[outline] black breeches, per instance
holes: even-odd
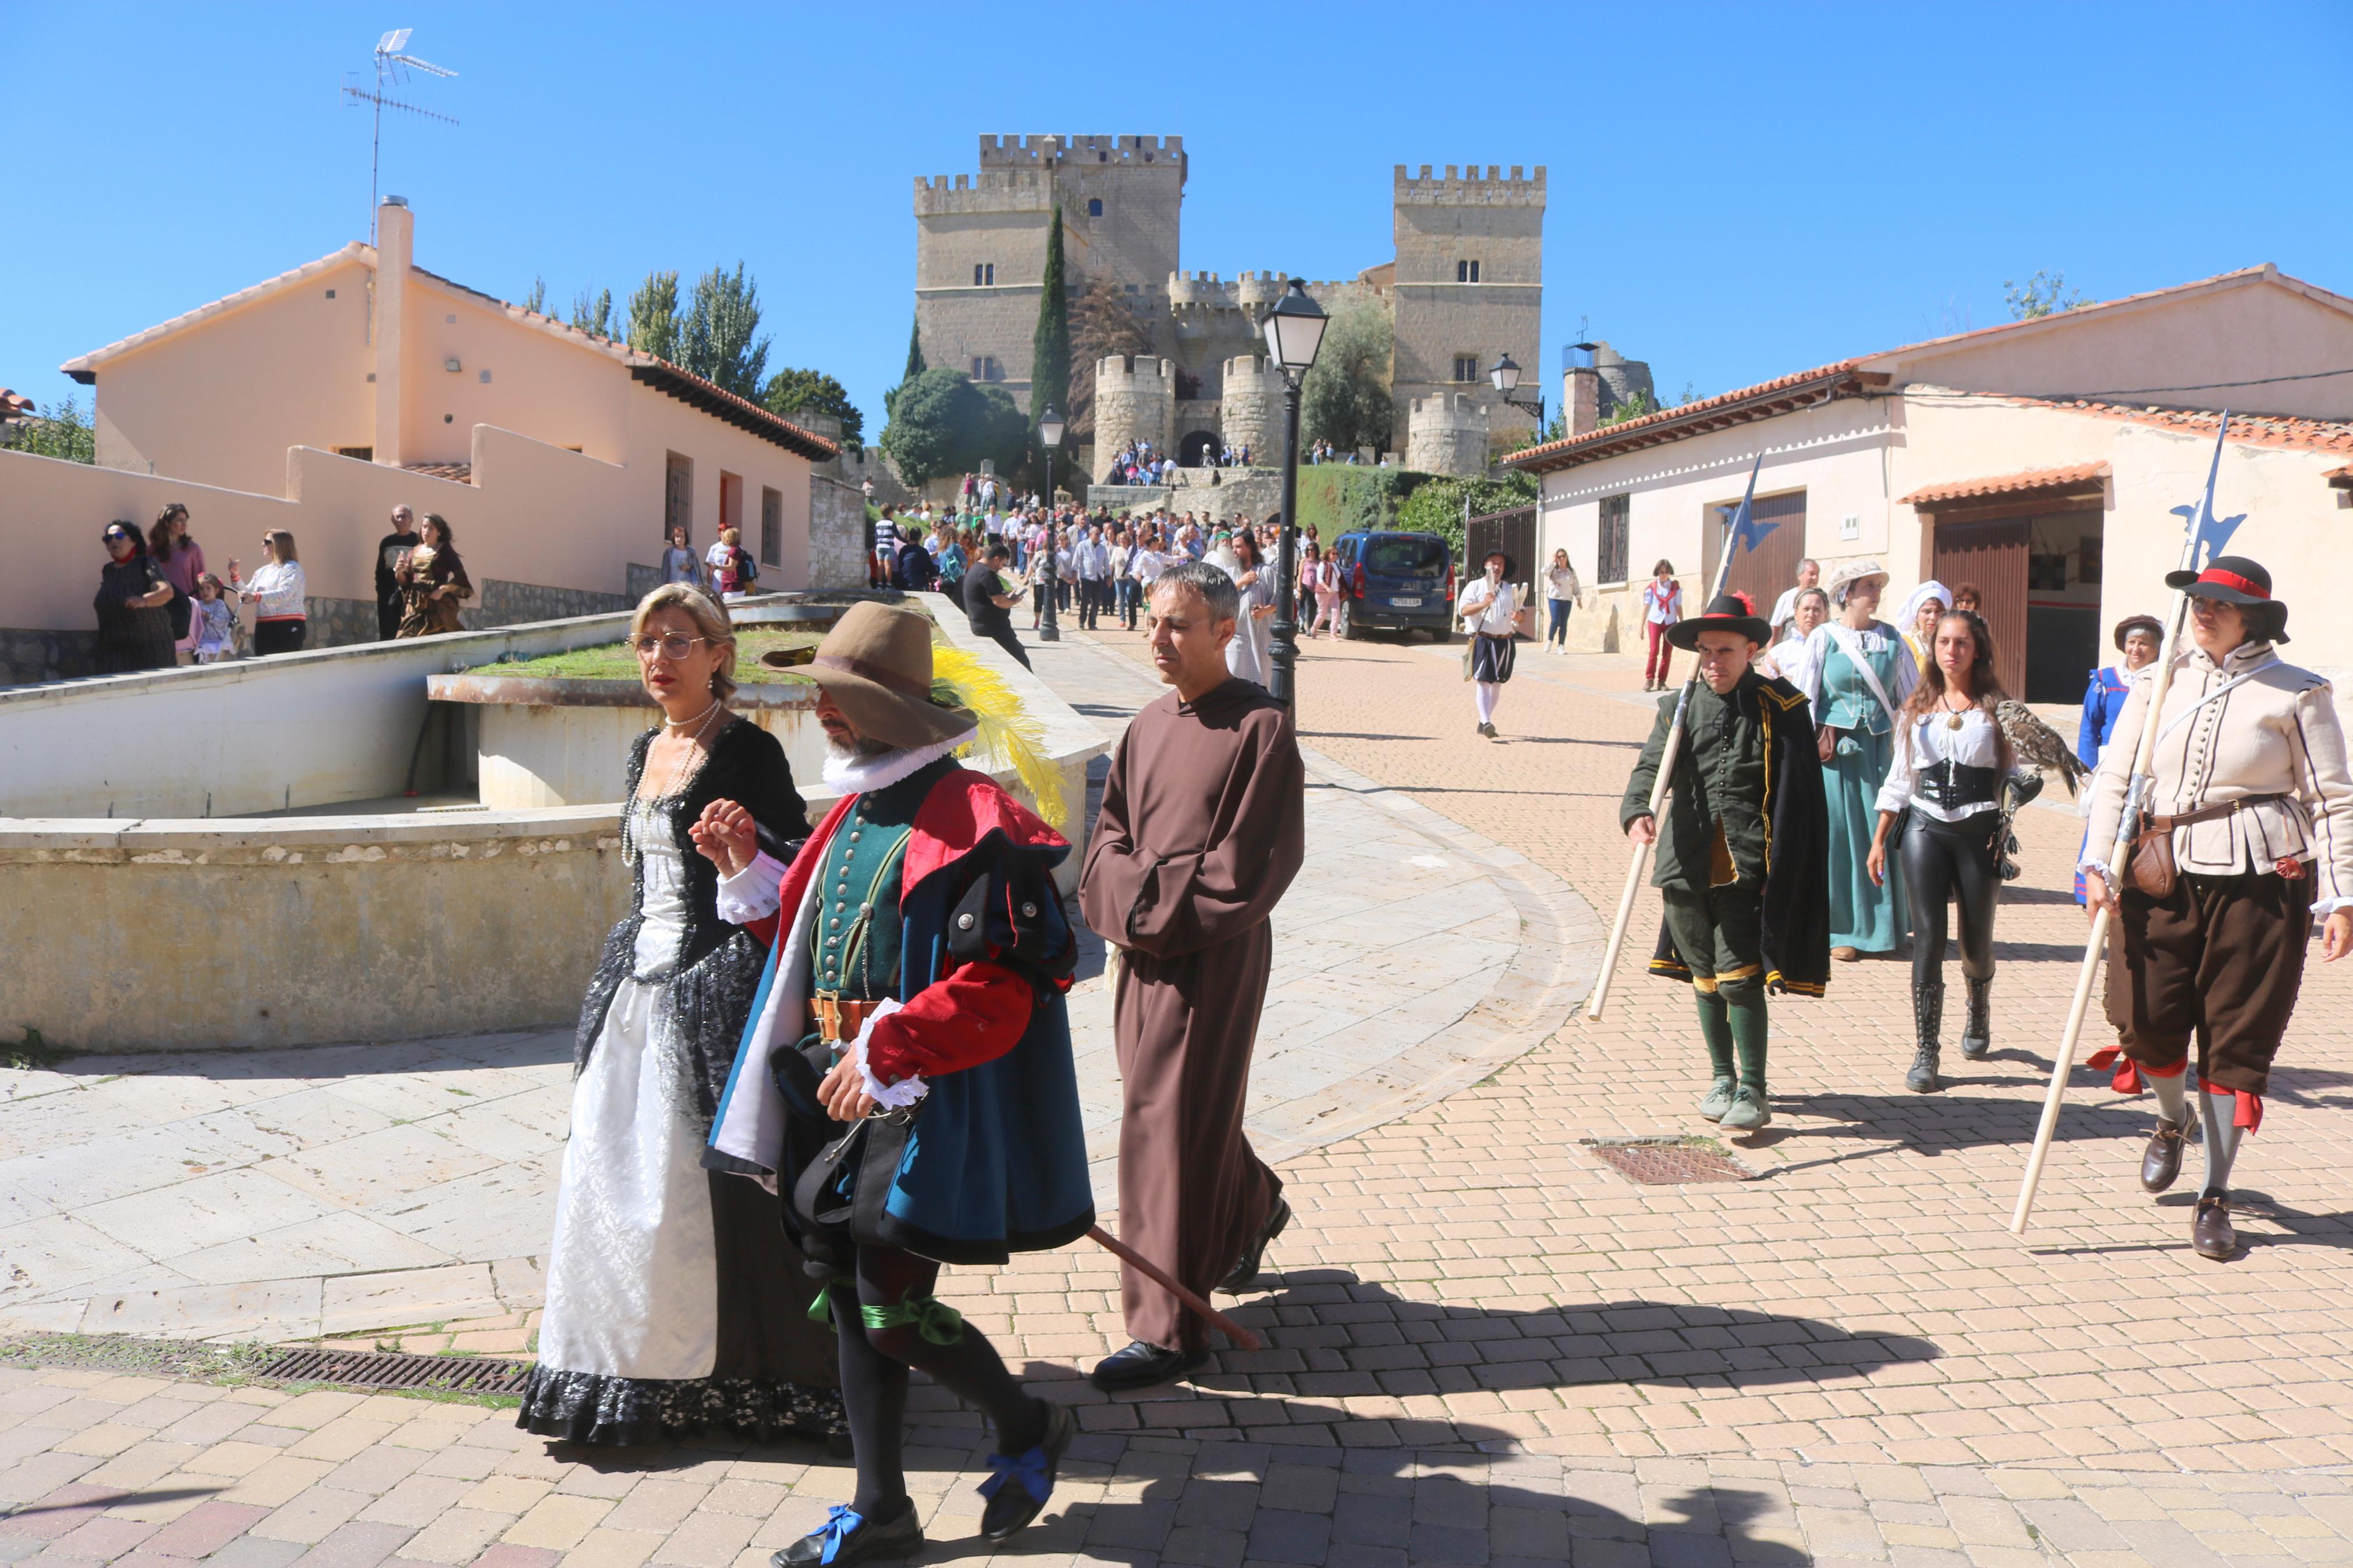
[[[1900,849],[1913,933],[1913,984],[1939,982],[1947,938],[1947,899],[1958,900],[1958,937],[1963,974],[1970,980],[1989,980],[1994,971],[1992,931],[2000,882],[1993,842],[2000,813],[1990,808],[1953,824],[1912,812],[1905,826]]]
[[[940,1343],[915,1322],[869,1328],[862,1320],[861,1308],[897,1308],[930,1300],[941,1268],[937,1262],[894,1247],[858,1245],[854,1279],[835,1278],[826,1287],[839,1342],[840,1377],[845,1410],[850,1430],[859,1482],[854,1508],[867,1517],[893,1518],[905,1494],[902,1436],[911,1367],[919,1368],[962,1400],[986,1412],[997,1427],[1000,1451],[1018,1455],[1042,1439],[1046,1413],[1041,1403],[1025,1394],[990,1342],[970,1326],[957,1325],[949,1343]]]

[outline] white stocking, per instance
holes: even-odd
[[[1481,723],[1492,723],[1500,687],[1496,683],[1481,681],[1475,683],[1475,700]]]

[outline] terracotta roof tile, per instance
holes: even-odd
[[[2258,446],[2353,454],[2353,422],[2316,420],[2287,416],[2233,413],[2229,416],[2229,438]],[[2203,435],[2212,435],[2223,420],[2221,412],[2122,405],[2082,400],[2056,400],[2021,395],[1988,395],[2003,402],[2081,412],[2100,417]]]
[[[1924,507],[1944,502],[2079,488],[2107,476],[2110,467],[2104,460],[2056,468],[2029,471],[1925,487],[1901,498],[1898,503]]]
[[[32,416],[37,411],[34,400],[5,387],[0,387],[0,419],[10,419]]]
[[[1537,470],[1561,465],[1560,458],[1577,460],[1627,439],[1707,419],[1711,416],[1736,410],[1744,404],[1803,388],[1813,383],[1831,383],[1852,376],[1860,362],[1851,358],[1600,427],[1594,431],[1514,451],[1503,459],[1505,466]]]
[[[471,462],[452,463],[423,463],[403,465],[405,471],[460,483],[471,484]]]

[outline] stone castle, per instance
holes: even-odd
[[[1191,466],[1206,447],[1250,446],[1254,460],[1271,458],[1281,438],[1282,380],[1266,366],[1259,323],[1286,286],[1281,272],[1242,272],[1234,279],[1179,268],[1180,216],[1188,163],[1179,136],[980,137],[978,174],[914,180],[918,237],[916,321],[926,360],[1003,386],[1028,410],[1031,351],[1050,226],[1061,209],[1067,290],[1073,301],[1099,281],[1116,286],[1151,340],[1151,353],[1105,360],[1097,367],[1093,444],[1098,479],[1125,441],[1142,437]],[[1373,298],[1392,314],[1392,443],[1409,466],[1454,474],[1483,470],[1494,440],[1534,423],[1528,412],[1504,405],[1488,381],[1489,367],[1505,352],[1525,368],[1525,396],[1537,379],[1546,169],[1446,166],[1442,174],[1394,167],[1394,258],[1344,281],[1310,282],[1307,289],[1327,310],[1352,292]]]

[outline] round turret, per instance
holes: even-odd
[[[1227,360],[1223,364],[1219,425],[1223,442],[1238,451],[1247,446],[1254,466],[1276,463],[1283,437],[1284,386],[1281,370],[1261,355],[1242,355]]]
[[[1409,468],[1454,477],[1472,477],[1484,473],[1488,466],[1489,418],[1486,410],[1467,395],[1447,393],[1414,399],[1410,404],[1407,460]]]
[[[1097,483],[1108,479],[1113,462],[1129,441],[1150,440],[1156,454],[1168,452],[1172,444],[1176,401],[1176,362],[1155,356],[1114,356],[1102,360],[1096,369],[1093,422]]]

